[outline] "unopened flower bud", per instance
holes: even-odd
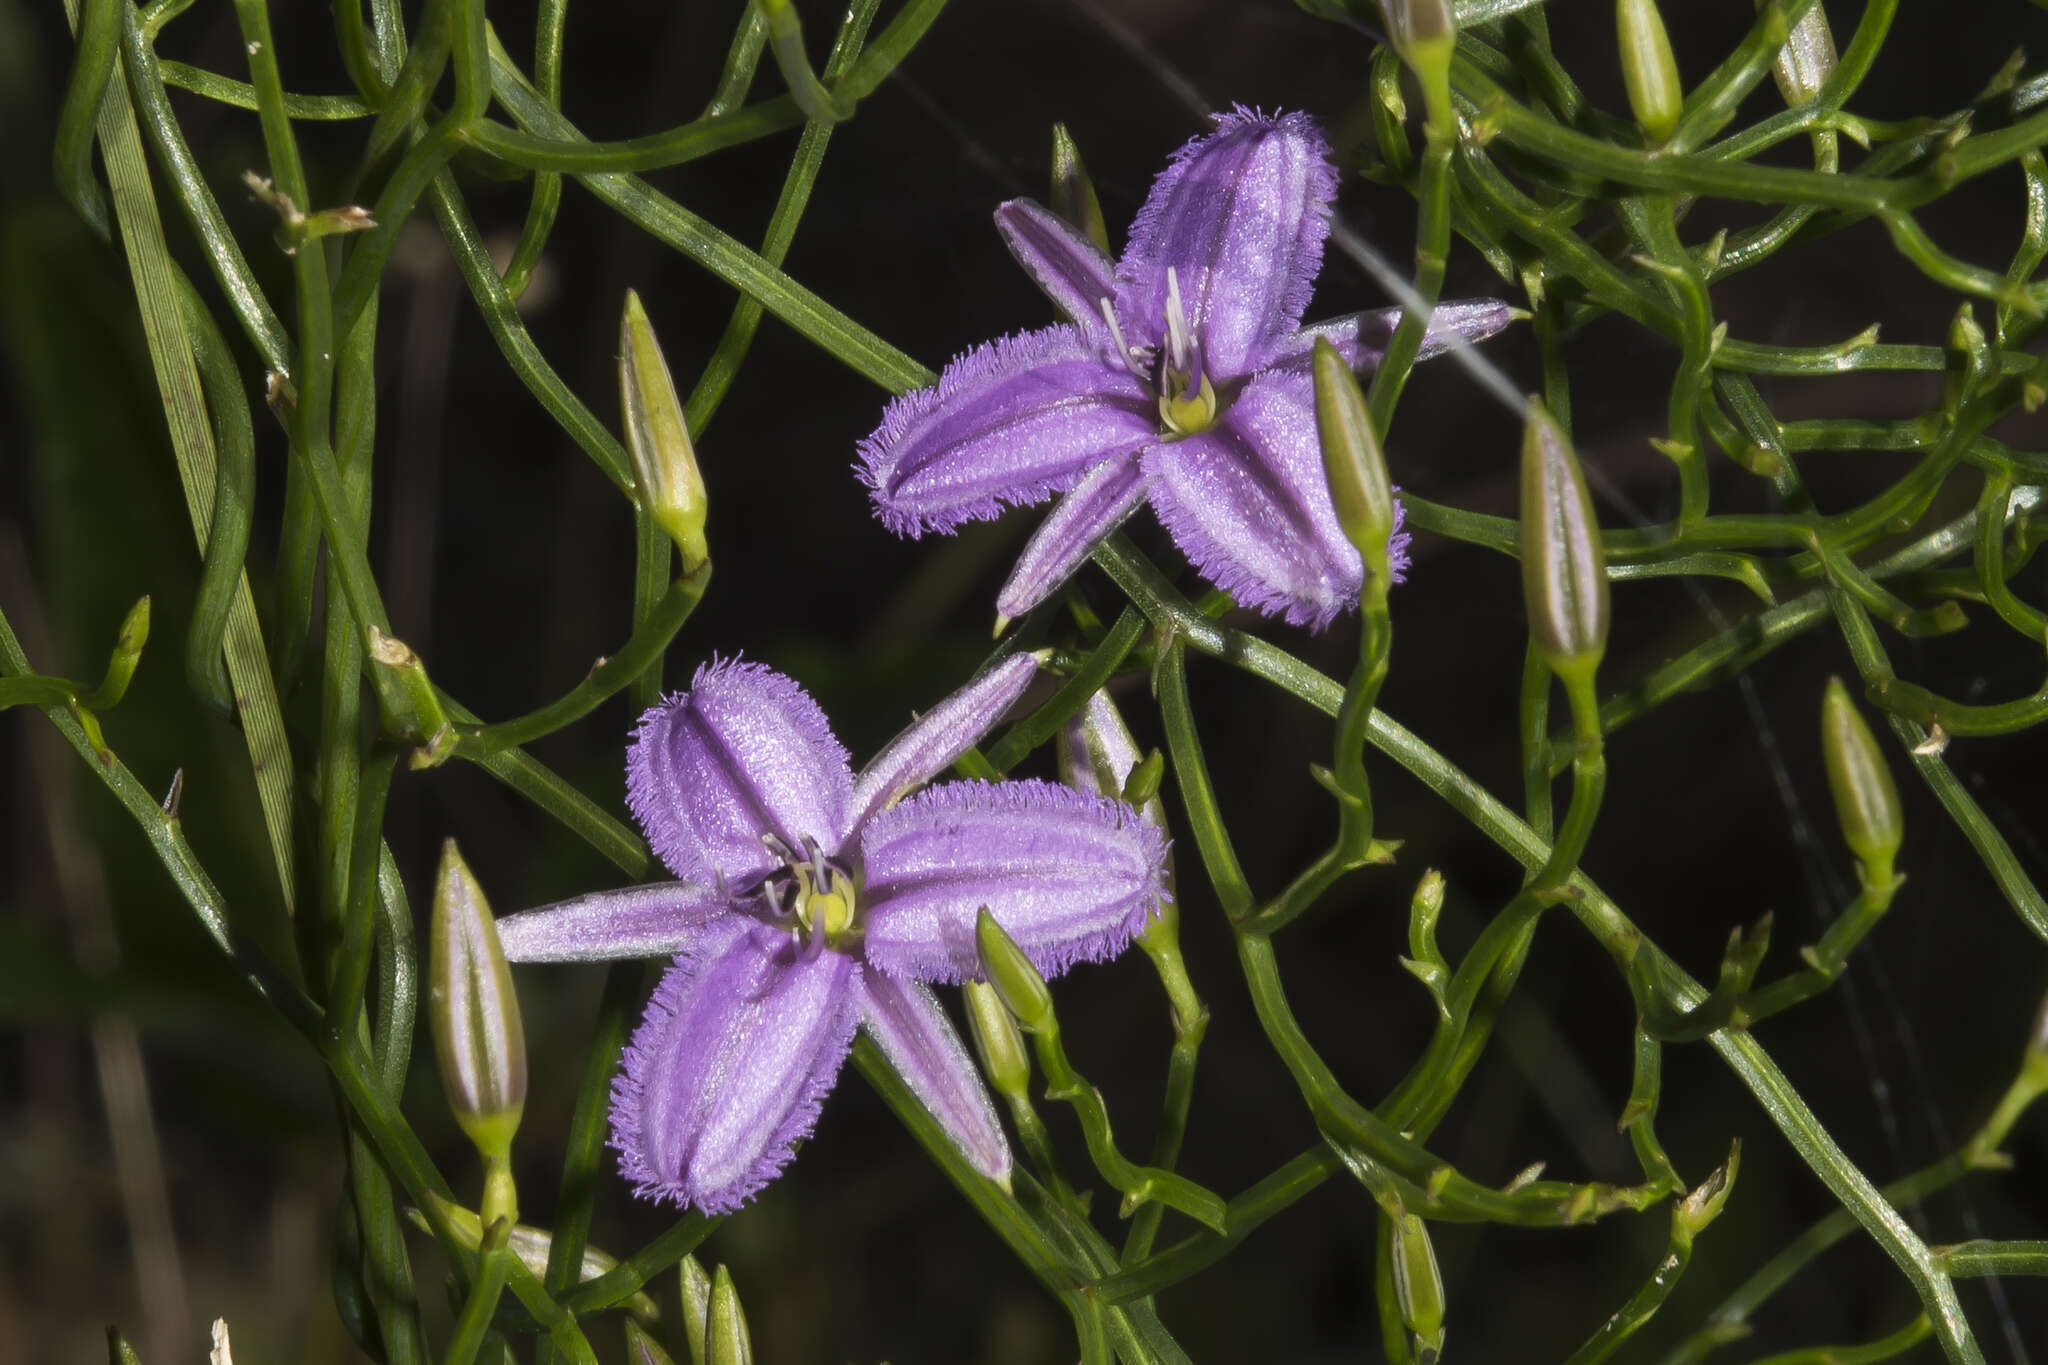
[[[715,1273],[709,1306],[706,1337],[705,1365],[752,1365],[751,1343],[746,1321],[735,1287],[727,1269],[721,1264]]]
[[[1111,250],[1107,226],[1096,191],[1082,161],[1078,147],[1064,123],[1056,123],[1053,128],[1053,138],[1050,205],[1054,212],[1081,230],[1106,255]]]
[[[1418,1216],[1405,1213],[1392,1219],[1391,1267],[1396,1299],[1403,1321],[1414,1342],[1419,1365],[1433,1365],[1442,1352],[1446,1311],[1443,1284],[1426,1225]]]
[[[110,1326],[107,1330],[108,1358],[109,1365],[140,1365],[140,1358],[118,1328]]]
[[[1449,95],[1449,70],[1458,32],[1451,0],[1380,0],[1391,43],[1422,84],[1431,125],[1446,136],[1452,129]]]
[[[996,1090],[1013,1102],[1027,1094],[1030,1074],[1028,1057],[1015,1019],[991,985],[986,982],[969,980],[962,987],[971,1035],[985,1073]]]
[[[680,1292],[686,1345],[693,1365],[704,1365],[709,1320],[712,1279],[694,1255],[686,1255],[679,1267]]]
[[[503,1163],[520,1120],[527,1087],[526,1051],[516,993],[486,898],[451,838],[444,843],[433,904],[429,950],[429,1014],[444,1091],[453,1114],[489,1166]],[[493,1208],[487,1191],[486,1212],[492,1218],[512,1211]]]
[[[695,572],[709,557],[704,533],[707,499],[681,405],[663,355],[636,292],[628,290],[621,323],[619,373],[626,442],[633,459],[639,504],[677,545],[684,573]]]
[[[1900,798],[1876,740],[1839,677],[1830,679],[1825,692],[1822,713],[1822,745],[1826,773],[1845,841],[1864,867],[1866,881],[1879,887],[1890,883],[1894,859],[1903,837],[1903,822]]]
[[[658,1342],[634,1321],[629,1318],[625,1325],[628,1365],[675,1365],[673,1359]]]
[[[1632,112],[1650,145],[1661,145],[1671,137],[1679,122],[1684,95],[1673,52],[1655,0],[1617,0],[1616,17],[1622,70]]]
[[[1788,106],[1802,105],[1814,98],[1832,74],[1837,64],[1837,48],[1823,5],[1815,2],[1805,13],[1791,31],[1774,64],[1774,80]],[[1758,0],[1759,9],[1766,0]]]
[[[1315,344],[1313,364],[1316,420],[1323,462],[1339,526],[1363,559],[1370,580],[1384,586],[1391,578],[1389,542],[1396,525],[1396,507],[1381,443],[1358,380],[1329,341],[1319,338]]]
[[[984,905],[978,913],[976,928],[977,953],[985,976],[1002,1002],[1026,1032],[1038,1033],[1053,1023],[1053,1008],[1050,993],[1044,977]]]
[[[1535,643],[1552,670],[1569,683],[1575,676],[1589,680],[1604,654],[1608,631],[1609,592],[1599,527],[1579,463],[1563,431],[1539,400],[1529,399],[1521,461],[1520,556],[1526,606]]]

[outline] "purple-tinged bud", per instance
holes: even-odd
[[[1791,31],[1774,64],[1774,80],[1786,104],[1795,107],[1812,100],[1835,71],[1838,58],[1837,48],[1823,4],[1814,3]],[[1766,0],[1758,0],[1759,9]]]
[[[694,1255],[686,1255],[679,1266],[679,1284],[686,1346],[693,1365],[704,1365],[713,1280]]]
[[[1432,1244],[1422,1218],[1405,1213],[1392,1218],[1391,1270],[1397,1305],[1413,1342],[1418,1365],[1433,1365],[1442,1354],[1446,1308],[1443,1286]]]
[[[1323,463],[1339,525],[1352,545],[1359,551],[1371,581],[1383,589],[1391,579],[1390,539],[1397,523],[1394,497],[1380,440],[1356,376],[1328,340],[1319,338],[1315,344],[1313,367],[1316,418]]]
[[[1083,163],[1077,145],[1064,123],[1055,123],[1053,130],[1050,206],[1054,212],[1078,228],[1106,255],[1111,252],[1108,230],[1096,191]]]
[[[751,1343],[746,1321],[735,1286],[727,1269],[721,1264],[715,1273],[709,1304],[704,1365],[752,1365]]]
[[[636,292],[628,290],[621,322],[619,376],[626,443],[633,458],[639,503],[677,546],[685,574],[697,570],[709,557],[704,532],[708,503],[681,405],[662,352]]]
[[[485,1159],[487,1170],[502,1168],[521,1117],[527,1086],[526,1052],[516,992],[486,898],[451,838],[444,843],[433,904],[429,948],[429,1016],[445,1095],[457,1121]],[[513,1206],[494,1207],[494,1191],[486,1187],[486,1221],[513,1216]]]
[[[675,1365],[673,1359],[659,1343],[633,1320],[627,1319],[625,1326],[628,1365]]]
[[[1632,113],[1650,145],[1657,146],[1667,141],[1678,126],[1683,102],[1683,90],[1672,49],[1655,0],[1617,0],[1616,17],[1622,70]]]
[[[1718,1168],[1697,1188],[1680,1200],[1673,1208],[1673,1220],[1689,1235],[1698,1233],[1719,1216],[1732,1190],[1739,1170],[1741,1142],[1735,1139],[1726,1162]]]
[[[986,1075],[996,1091],[1013,1103],[1028,1096],[1030,1069],[1029,1059],[1015,1019],[991,985],[986,982],[970,980],[963,984],[963,996],[972,1039]]]
[[[1528,404],[1521,461],[1520,553],[1525,600],[1534,641],[1551,669],[1569,684],[1576,678],[1589,681],[1603,656],[1608,633],[1609,592],[1599,527],[1579,463],[1564,432],[1540,401],[1532,397]]]
[[[984,905],[978,912],[976,927],[977,954],[985,977],[1006,1007],[1024,1030],[1036,1034],[1054,1023],[1052,999],[1045,978]]]
[[[1904,833],[1900,798],[1876,740],[1838,676],[1827,683],[1822,710],[1822,748],[1827,777],[1845,841],[1862,865],[1866,884],[1879,887],[1891,885],[1893,863]]]

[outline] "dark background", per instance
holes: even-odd
[[[98,1359],[103,1325],[120,1321],[156,1361],[202,1359],[205,1320],[226,1314],[243,1361],[352,1359],[326,1288],[340,1169],[333,1105],[314,1059],[227,977],[140,839],[45,724],[28,714],[0,725],[7,820],[0,869],[0,1362]],[[1183,96],[1317,112],[1349,165],[1361,150],[1368,40],[1279,3],[958,3],[834,141],[788,270],[926,364],[1047,315],[989,226],[996,201],[1043,191],[1053,121],[1079,139],[1117,241],[1165,156],[1203,126]],[[43,671],[93,675],[129,601],[154,594],[154,641],[107,738],[148,784],[183,766],[192,841],[246,918],[273,916],[274,889],[239,735],[190,702],[178,662],[197,567],[123,261],[88,236],[50,190],[47,145],[70,46],[54,3],[0,0],[0,347],[0,599]],[[561,691],[627,633],[632,555],[628,507],[506,372],[429,221],[405,238],[384,298],[374,560],[398,631],[476,711],[509,716]],[[718,581],[672,654],[672,686],[713,653],[743,652],[793,674],[818,696],[858,760],[966,674],[985,647],[994,591],[1033,514],[926,543],[897,542],[872,521],[848,465],[883,396],[772,320],[701,444]],[[852,1077],[791,1170],[705,1248],[734,1268],[764,1361],[1070,1360],[1068,1325]],[[1819,772],[1816,719],[1823,680],[1851,663],[1826,627],[1719,689],[1678,699],[1611,742],[1609,798],[1586,865],[1649,934],[1706,977],[1731,926],[1776,912],[1779,971],[1854,889]],[[2048,959],[1896,754],[1908,815],[1905,890],[1840,987],[1759,1035],[1851,1157],[1880,1183],[1952,1151],[2006,1086],[2048,975]],[[1427,1040],[1428,1000],[1400,968],[1408,890],[1425,866],[1447,874],[1446,944],[1455,953],[1516,885],[1511,863],[1390,764],[1376,763],[1382,834],[1406,840],[1398,868],[1356,876],[1281,944],[1296,1011],[1352,1094],[1376,1100]],[[1628,1091],[1630,1006],[1604,954],[1562,916],[1547,924],[1497,1041],[1432,1145],[1476,1178],[1497,1183],[1538,1159],[1557,1177],[1629,1181],[1636,1169],[1613,1125]],[[1369,1200],[1333,1181],[1159,1306],[1198,1360],[1375,1359]],[[1513,716],[1524,628],[1512,561],[1424,535],[1394,607],[1398,646],[1382,705],[1499,794],[1517,790]],[[1562,1233],[1438,1226],[1453,1360],[1560,1360],[1638,1285],[1664,1250],[1663,1211]],[[1832,1201],[1709,1050],[1668,1050],[1661,1131],[1683,1175],[1698,1181],[1742,1138],[1740,1185],[1666,1310],[1623,1359],[1651,1358]],[[637,287],[684,383],[709,352],[733,301],[726,287],[608,215],[571,184],[527,321],[549,358],[602,418],[615,412],[614,339],[621,291]],[[1316,1140],[1301,1103],[1251,1018],[1217,908],[1183,849],[1184,943],[1212,1012],[1185,1169],[1233,1193]],[[1191,680],[1225,807],[1255,886],[1271,890],[1327,839],[1329,802],[1304,771],[1328,743],[1321,717],[1199,659]],[[1819,345],[1882,321],[1886,341],[1940,343],[1955,305],[1864,224],[1716,287],[1716,308],[1738,338]],[[693,118],[715,83],[735,4],[573,6],[564,110],[592,138],[625,137]],[[437,842],[455,835],[500,909],[615,883],[608,866],[473,769],[457,764],[397,783],[388,833],[422,914]],[[1611,319],[1573,341],[1576,431],[1610,526],[1669,514],[1676,480],[1644,438],[1660,433],[1674,350]],[[2048,52],[2048,18],[2028,3],[1907,5],[1854,109],[1880,119],[1941,112],[1968,101],[2017,44]],[[1517,424],[1452,367],[1417,372],[1390,441],[1396,481],[1433,499],[1511,515]],[[1058,997],[1076,1063],[1105,1089],[1127,1152],[1148,1145],[1170,1033],[1151,972],[1136,956],[1063,982]],[[527,1216],[544,1222],[600,973],[559,967],[521,972],[534,1086],[516,1155]],[[1777,1297],[1727,1359],[1883,1335],[1912,1317],[1911,1293],[1869,1242],[1852,1239]],[[2008,1142],[2017,1168],[1906,1212],[1931,1241],[2039,1235],[2048,1224],[2048,1119],[2035,1113]],[[1748,608],[1739,589],[1660,582],[1618,589],[1606,684],[1635,679]],[[1970,701],[2033,691],[2044,661],[1983,613],[1957,637],[1886,642],[1903,674]],[[759,240],[794,134],[648,178],[743,241]],[[1955,743],[1948,755],[2038,881],[2044,872],[2039,738]],[[289,298],[284,268],[235,178],[263,161],[254,117],[174,96],[210,180],[276,298]],[[2001,270],[2020,233],[2021,179],[2008,166],[1921,215],[1947,251]],[[1779,416],[1907,417],[1939,401],[1936,375],[1761,382]],[[615,809],[628,716],[616,703],[536,751]],[[1597,104],[1623,109],[1608,5],[1554,3],[1555,43]],[[1962,1289],[1990,1359],[2048,1358],[2048,1292],[2008,1282],[2006,1330],[1981,1280]],[[324,6],[275,7],[288,86],[340,91]],[[1683,74],[1697,81],[1747,28],[1746,3],[1667,5]],[[1411,201],[1348,177],[1339,210],[1407,273]],[[166,31],[163,54],[239,73],[231,9],[205,0]],[[1846,506],[1906,467],[1885,455],[1812,455],[1803,466],[1824,507]],[[440,1104],[423,1034],[406,1107],[461,1190],[476,1176]],[[669,1221],[606,1175],[593,1239],[624,1254]],[[174,1240],[145,1243],[138,1278],[118,1170],[152,1172]],[[363,131],[339,124],[302,129],[315,187],[340,183]],[[1332,252],[1310,318],[1383,302],[1358,266]],[[269,562],[283,452],[274,427],[258,426],[264,498],[251,571]],[[486,231],[516,233],[527,191],[465,174]],[[1340,671],[1353,627],[1319,639],[1261,624],[1290,648]],[[1767,507],[1759,481],[1716,461],[1716,509]],[[1526,335],[1487,345],[1519,387],[1536,384]],[[1504,289],[1460,247],[1446,297]],[[1710,204],[1685,224],[1689,242],[1758,211]],[[497,31],[524,61],[531,13],[494,4]],[[157,1146],[121,1167],[140,1098]],[[1087,1167],[1068,1114],[1046,1107],[1076,1173]],[[439,1308],[438,1258],[421,1239],[422,1296]],[[140,1033],[141,1072],[121,1070],[123,1020]],[[1965,477],[1932,515],[1961,512],[1977,490]],[[1115,593],[1090,569],[1081,587],[1105,611]],[[2048,582],[2037,565],[2014,586],[2038,603]],[[1140,523],[1140,543],[1177,563],[1157,527]],[[805,5],[816,53],[832,11]],[[2038,419],[1996,433],[2038,448]],[[1829,6],[1845,43],[1856,7]],[[1777,107],[1767,82],[1742,117]]]

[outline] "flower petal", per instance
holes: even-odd
[[[1064,316],[1092,341],[1099,344],[1107,338],[1100,308],[1101,301],[1115,299],[1114,263],[1077,227],[1032,199],[1017,199],[1000,205],[995,214],[996,226],[1013,256]]]
[[[851,1044],[863,993],[859,964],[847,955],[829,951],[806,955],[788,935],[734,915],[715,923],[664,976],[624,1055],[612,1092],[611,1143],[620,1153],[621,1170],[642,1196],[721,1214],[736,1208],[774,1177],[791,1158],[791,1144],[809,1133]]]
[[[1000,615],[1011,618],[1022,616],[1066,580],[1102,540],[1124,522],[1144,499],[1150,485],[1140,459],[1119,458],[1103,461],[1068,491],[1033,535],[996,600]]]
[[[873,758],[855,781],[851,827],[857,831],[873,816],[941,773],[1002,717],[1036,675],[1037,661],[1034,655],[1018,654],[997,663],[911,723]]]
[[[1157,437],[1157,404],[1124,366],[1106,361],[1078,329],[1061,326],[998,340],[962,355],[947,366],[936,385],[894,399],[885,410],[881,426],[860,444],[860,472],[882,522],[899,535],[918,535],[928,530],[951,531],[964,521],[993,518],[1006,506],[1031,504],[1069,486],[1081,472],[1108,456],[1135,451]]]
[[[1377,366],[1403,313],[1399,307],[1340,316],[1306,327],[1273,343],[1259,363],[1260,368],[1282,368],[1309,375],[1314,344],[1318,338],[1328,339],[1351,368],[1364,372]],[[1416,359],[1427,360],[1451,350],[1459,341],[1476,342],[1498,333],[1513,321],[1514,311],[1500,300],[1478,299],[1440,302],[1433,311]]]
[[[779,863],[761,841],[770,834],[797,850],[810,838],[828,852],[836,851],[846,836],[851,777],[846,755],[816,704],[792,679],[761,666],[733,660],[708,664],[698,671],[688,692],[670,698],[643,716],[628,756],[628,802],[658,855],[681,879],[743,890]]]
[[[936,1118],[969,1162],[990,1179],[1007,1184],[1013,1164],[1011,1153],[980,1075],[961,1038],[930,988],[916,981],[894,978],[881,971],[871,970],[865,974],[866,996],[861,1023],[926,1109]]]
[[[595,893],[498,918],[495,925],[507,960],[517,962],[591,961],[671,955],[685,949],[701,935],[707,922],[728,909],[729,901],[714,888],[693,882],[668,882]]]
[[[1327,141],[1310,116],[1297,112],[1272,118],[1241,107],[1214,117],[1217,131],[1184,145],[1157,180],[1133,225],[1128,246],[1118,265],[1118,312],[1126,325],[1152,341],[1161,336],[1168,292],[1167,269],[1173,268],[1208,374],[1219,382],[1244,376],[1266,342],[1295,331],[1309,300],[1328,229],[1327,212],[1337,187]]]
[[[1207,579],[1246,605],[1319,630],[1355,603],[1363,571],[1360,557],[1337,523],[1318,447],[1310,379],[1285,373],[1260,376],[1247,386],[1213,429],[1152,451],[1147,464],[1157,476],[1151,503],[1181,549]]]
[[[1120,951],[1164,898],[1165,836],[1124,804],[1039,780],[997,783],[963,782],[931,788],[873,819],[863,831],[865,947],[869,961],[887,972],[932,981],[958,981],[979,975],[974,933],[977,911],[985,905],[1041,971],[1053,976],[1079,960],[1105,960]]]

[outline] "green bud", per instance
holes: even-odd
[[[1449,71],[1457,34],[1456,19],[1450,0],[1380,0],[1391,42],[1421,83],[1432,128],[1447,137],[1454,126],[1449,96]]]
[[[1774,80],[1788,106],[1802,105],[1815,97],[1834,71],[1837,64],[1837,48],[1823,5],[1816,3],[1810,7],[1791,31],[1774,64]],[[1758,9],[1762,8],[1766,0],[1758,0]]]
[[[487,900],[451,838],[444,843],[433,904],[429,948],[429,1018],[445,1095],[457,1120],[490,1167],[503,1164],[521,1117],[527,1086],[526,1052],[517,998]],[[486,1190],[486,1217],[513,1216],[511,1207],[493,1207],[492,1191]]]
[[[1138,808],[1146,820],[1165,828],[1166,813],[1158,792],[1164,772],[1164,759],[1156,750],[1144,755],[1108,692],[1097,691],[1056,734],[1056,765],[1062,783],[1090,794],[1120,799]]]
[[[108,1355],[109,1365],[140,1365],[139,1356],[117,1327],[109,1326],[107,1330]]]
[[[679,1267],[680,1291],[685,1338],[692,1365],[704,1365],[712,1286],[711,1278],[694,1255],[686,1255]]]
[[[629,1318],[625,1324],[625,1335],[627,1347],[629,1365],[676,1365],[672,1358],[650,1334]]]
[[[1078,148],[1070,132],[1062,122],[1053,126],[1053,139],[1050,205],[1054,212],[1081,230],[1105,255],[1110,252],[1109,234],[1096,191],[1082,161]]]
[[[1621,63],[1630,106],[1636,120],[1651,145],[1661,145],[1671,137],[1679,121],[1684,94],[1670,43],[1655,0],[1617,0],[1616,15]]]
[[[978,913],[976,928],[977,953],[985,976],[1003,1003],[1026,1032],[1039,1033],[1054,1023],[1052,1000],[1045,979],[984,905]]]
[[[1828,780],[1845,841],[1863,866],[1866,883],[1877,886],[1890,885],[1894,858],[1902,841],[1903,819],[1898,793],[1876,740],[1839,677],[1829,680],[1824,696],[1822,712],[1822,749]]]
[[[1029,1059],[1015,1019],[991,985],[985,982],[969,980],[962,986],[970,1032],[985,1073],[996,1090],[1013,1101],[1027,1095],[1030,1075]]]
[[[1421,1218],[1407,1212],[1393,1218],[1391,1267],[1396,1299],[1405,1325],[1415,1341],[1417,1365],[1433,1365],[1442,1352],[1446,1311],[1443,1287],[1431,1240]]]
[[[1608,634],[1609,592],[1599,528],[1579,463],[1564,432],[1535,397],[1529,399],[1521,461],[1520,556],[1526,606],[1535,643],[1552,670],[1569,683],[1574,678],[1589,680],[1602,658]]]
[[[728,1270],[722,1264],[715,1272],[708,1313],[705,1365],[752,1365],[751,1344],[744,1313]]]
[[[1314,348],[1313,371],[1317,428],[1325,472],[1340,527],[1364,560],[1369,580],[1384,588],[1391,575],[1388,544],[1395,525],[1395,502],[1381,444],[1358,380],[1329,341],[1319,337]]]
[[[628,290],[621,323],[619,373],[626,442],[633,458],[639,503],[678,546],[684,573],[692,573],[709,558],[704,533],[707,499],[680,402],[662,352],[636,292]]]

